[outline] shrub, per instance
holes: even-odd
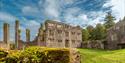
[[[28,48],[24,49],[26,50],[14,51],[9,51],[9,53],[5,60],[6,63],[69,63],[70,59],[69,55],[70,56],[69,50],[65,48],[53,48],[39,47],[30,47]]]
[[[8,54],[8,53],[3,50],[3,49],[0,49],[0,62],[3,62]]]
[[[68,63],[70,59],[69,56],[69,51],[66,49],[48,49],[44,51],[48,54],[47,55],[48,63]]]
[[[0,58],[6,57],[8,53],[4,51],[0,50]]]

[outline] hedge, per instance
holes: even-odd
[[[30,48],[26,48],[25,50],[17,50],[9,51],[8,54],[1,62],[10,63],[69,63],[70,61],[70,54],[69,49],[63,48],[54,48],[40,47],[28,47]]]
[[[7,58],[5,57],[9,54],[8,53],[1,49],[0,50],[0,60],[1,62],[0,63],[3,62],[4,58]]]

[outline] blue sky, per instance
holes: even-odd
[[[125,0],[0,0],[0,39],[1,41],[3,37],[2,32],[3,34],[2,26],[3,28],[3,23],[6,22],[10,24],[10,37],[11,41],[14,40],[14,23],[17,18],[20,22],[20,29],[22,30],[21,39],[25,40],[25,29],[28,28],[31,30],[31,39],[33,39],[38,31],[38,29],[40,25],[40,23],[44,23],[45,20],[49,19],[59,21],[73,25],[80,25],[82,27],[87,25],[91,25],[95,26],[98,23],[102,23],[104,22],[103,19],[105,17],[105,13],[109,11],[112,11],[112,13],[116,18],[117,19],[116,22],[120,19],[122,19],[125,15]]]

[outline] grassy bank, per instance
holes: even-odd
[[[79,49],[80,52],[82,57],[82,59],[81,57],[82,63],[125,63],[125,49],[120,50],[108,51],[103,50],[91,49]]]

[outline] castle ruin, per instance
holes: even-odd
[[[40,30],[39,28],[38,39],[38,43],[43,42],[41,45],[45,44],[44,45],[44,46],[49,47],[70,47],[74,48],[79,47],[81,46],[82,38],[82,29],[78,26],[74,27],[76,26],[73,26],[59,22],[48,20],[41,26]]]
[[[82,28],[81,28],[78,26],[73,26],[63,23],[55,21],[49,20],[45,21],[45,22],[43,25],[42,23],[39,29],[38,28],[38,33],[34,40],[32,41],[30,41],[30,30],[28,29],[26,29],[26,41],[24,41],[20,39],[21,37],[20,32],[21,34],[21,30],[19,29],[20,23],[17,19],[15,22],[15,48],[18,49],[23,49],[24,47],[33,46],[37,46],[52,47],[58,47],[63,48],[67,47],[65,48],[69,47],[67,48],[71,47],[72,48],[81,47],[82,37]],[[0,43],[0,47],[3,47],[2,43],[6,44],[4,45],[9,44],[9,24],[5,23],[4,26],[4,38],[3,42]],[[8,46],[4,46],[5,49]]]
[[[107,36],[108,35],[107,39],[107,43],[105,44],[107,49],[120,49],[125,48],[125,17],[124,19],[115,24],[116,25],[112,27],[106,32],[108,32]]]

